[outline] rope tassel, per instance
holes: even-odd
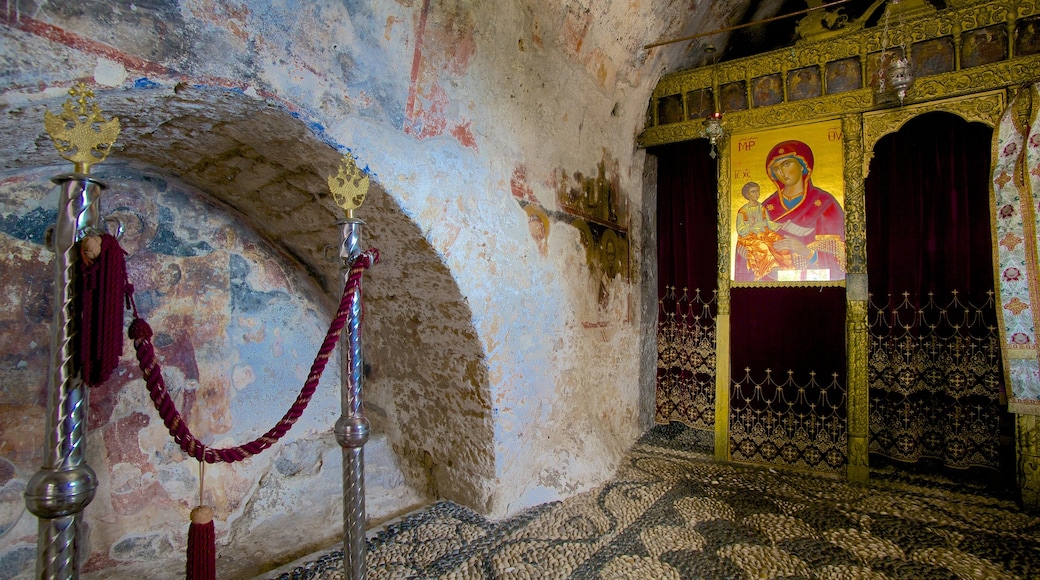
[[[215,530],[213,508],[203,505],[205,469],[205,462],[199,460],[199,505],[191,511],[186,558],[186,580],[215,580],[216,576]]]
[[[215,563],[215,528],[213,520],[213,510],[208,506],[198,506],[191,511],[191,523],[189,527],[187,552],[186,575],[187,580],[215,580],[216,576]]]
[[[106,381],[117,366],[123,349],[123,305],[126,281],[125,253],[114,237],[108,234],[89,236],[80,241],[79,273],[76,278],[76,291],[79,334],[77,352],[84,382],[95,387]]]

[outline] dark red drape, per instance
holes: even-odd
[[[884,137],[876,144],[866,183],[867,254],[869,286],[875,305],[884,306],[890,293],[896,302],[901,301],[903,292],[911,293],[910,299],[920,302],[927,299],[927,292],[934,292],[936,302],[948,301],[952,290],[959,291],[961,299],[978,305],[985,302],[986,292],[994,288],[992,252],[989,223],[989,183],[992,129],[979,123],[969,123],[954,115],[946,113],[932,113],[913,118],[898,132]]]
[[[652,148],[648,152],[658,157],[658,201],[657,220],[658,242],[658,297],[665,296],[665,286],[674,286],[680,294],[683,288],[688,288],[691,294],[699,288],[703,297],[710,300],[711,292],[717,287],[717,220],[717,177],[716,160],[710,156],[710,147],[704,138],[670,145]]]
[[[758,382],[764,380],[765,369],[770,369],[773,382],[786,381],[787,371],[794,371],[793,379],[802,386],[809,380],[811,371],[816,373],[818,382],[830,384],[832,373],[837,373],[839,382],[845,384],[846,353],[845,342],[845,289],[839,287],[794,288],[732,288],[731,293],[731,337],[732,379],[739,382],[745,375],[745,369],[750,369],[751,379]]]
[[[948,467],[994,467],[1000,462],[1000,432],[1009,426],[999,400],[1002,384],[998,352],[992,353],[996,315],[988,294],[994,288],[993,253],[990,226],[990,185],[992,128],[945,113],[930,113],[912,119],[897,132],[878,140],[865,185],[868,272],[872,322],[879,308],[886,321],[894,317],[893,309],[901,310],[899,321],[909,326],[904,329],[891,322],[870,326],[872,350],[879,349],[880,358],[870,355],[871,452],[905,462],[936,459]],[[939,322],[914,323],[914,307],[920,316]],[[971,319],[963,322],[959,311],[971,311]],[[949,320],[934,316],[934,312],[947,312]],[[934,343],[918,346],[921,336]],[[900,347],[892,350],[893,339]]]

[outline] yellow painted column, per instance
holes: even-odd
[[[1029,415],[1017,414],[1015,421],[1015,431],[1018,485],[1020,489],[1022,503],[1025,508],[1034,511],[1040,510],[1040,417]]]
[[[866,483],[869,479],[868,445],[869,441],[869,405],[868,370],[869,343],[867,314],[868,300],[866,241],[865,196],[864,182],[866,175],[864,156],[862,117],[856,114],[843,116],[842,123],[845,161],[844,165],[846,230],[846,250],[847,272],[846,276],[847,422],[848,451],[847,480],[858,483]]]
[[[730,361],[730,327],[729,296],[727,288],[724,302],[720,291],[719,312],[716,319],[716,335],[717,339],[716,358],[715,437],[714,436],[715,460],[726,461],[730,460],[729,447],[730,382],[731,384]],[[725,304],[725,312],[723,315],[723,304]]]
[[[715,459],[719,461],[729,461],[729,430],[731,375],[730,338],[731,329],[730,272],[729,244],[730,240],[730,210],[729,191],[730,157],[728,149],[728,135],[719,141],[720,156],[718,166],[718,304],[716,321],[715,432],[714,443]]]

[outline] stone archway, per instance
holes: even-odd
[[[493,438],[487,368],[470,312],[450,272],[413,222],[374,178],[368,198],[357,215],[366,221],[362,243],[379,248],[384,261],[366,275],[365,359],[367,415],[394,454],[381,458],[395,463],[408,485],[431,498],[446,498],[479,510],[487,510],[489,491],[485,482],[494,477]],[[332,201],[325,179],[337,169],[342,154],[323,138],[321,127],[309,127],[284,109],[233,90],[180,87],[174,90],[148,89],[100,92],[96,99],[107,117],[119,116],[123,130],[108,163],[126,166],[128,173],[157,175],[195,189],[271,243],[281,254],[282,268],[314,283],[312,300],[331,315],[343,286],[338,261],[325,259],[326,248],[338,244],[341,211]],[[58,110],[66,97],[34,100],[8,107],[0,124],[0,154],[4,175],[38,179],[37,167],[53,167],[59,159],[42,127],[43,109]],[[16,480],[23,470],[14,465]],[[313,345],[297,345],[306,352]],[[38,307],[49,312],[49,303]]]

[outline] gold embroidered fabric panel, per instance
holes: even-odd
[[[658,340],[658,360],[655,419],[657,423],[680,422],[696,429],[714,431],[714,397],[716,362],[716,335],[715,316],[717,304],[715,292],[706,300],[697,289],[691,297],[685,287],[678,295],[674,286],[668,288],[665,296],[659,299]]]
[[[1020,414],[1040,415],[1040,343],[1036,332],[1040,327],[1040,313],[1035,306],[1040,302],[1040,214],[1037,210],[1036,197],[1040,184],[1040,85],[1033,84],[1019,91],[1001,118],[993,153],[991,222],[993,227],[993,251],[997,272],[998,296],[1001,307],[998,312],[1005,363],[1009,411]]]
[[[870,321],[868,370],[871,433],[869,451],[903,462],[914,462],[924,458],[938,459],[951,468],[984,467],[998,469],[1001,358],[992,291],[985,304],[978,307],[963,302],[954,290],[948,303],[938,304],[930,293],[923,304],[912,303],[908,293],[878,304],[877,297],[871,296],[868,315]]]
[[[846,408],[847,389],[836,373],[828,377],[829,381],[822,384],[818,382],[816,374],[811,372],[807,384],[797,384],[790,370],[782,383],[775,382],[770,369],[766,369],[763,382],[754,382],[750,368],[745,370],[744,378],[733,383],[730,419],[730,450],[732,460],[737,462],[772,464],[808,470],[843,473],[847,462],[848,438]]]

